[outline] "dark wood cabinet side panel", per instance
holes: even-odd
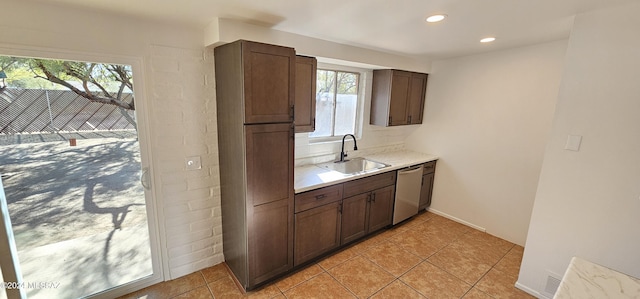
[[[291,124],[266,124],[262,125],[245,125],[247,153],[246,151],[247,185],[247,199],[248,203],[255,206],[284,199],[293,199],[293,141],[291,137],[292,131]]]
[[[387,187],[375,190],[372,193],[372,198],[370,202],[368,228],[367,233],[371,233],[383,228],[391,224],[393,216],[393,207],[395,195],[395,184]]]
[[[293,120],[291,108],[294,104],[295,82],[295,49],[246,41],[243,41],[243,52],[245,123],[272,123],[289,122]]]
[[[255,207],[250,207],[248,210],[250,214],[249,229],[249,283],[248,288],[251,288],[265,281],[289,270],[293,267],[293,211],[291,202],[285,199],[280,201],[270,203]]]
[[[295,128],[296,133],[303,132],[311,132],[315,131],[316,91],[317,65],[317,61],[315,57],[296,56],[295,89],[295,112],[294,116]]]
[[[342,216],[341,239],[341,245],[349,243],[362,237],[366,234],[367,224],[367,206],[369,197],[369,193],[362,194],[343,199]]]
[[[299,265],[335,248],[340,247],[340,234],[341,220],[339,210],[341,202],[335,202],[326,205],[295,214],[294,261],[294,265]]]
[[[242,103],[237,100],[243,92],[241,67],[242,63],[240,42],[236,42],[219,47],[214,50],[215,58],[215,68],[216,74],[226,74],[222,76],[216,76],[216,86],[217,122],[219,128],[226,128],[223,130],[219,130],[217,134],[219,149],[220,183],[222,219],[223,239],[223,250],[226,263],[242,285],[246,286],[248,282],[247,245],[247,234],[245,190],[245,174],[243,164],[245,156],[243,122],[242,118],[243,108]]]
[[[391,70],[373,70],[372,93],[370,119],[370,124],[384,126],[388,126],[389,117],[389,99],[391,84]]]
[[[421,210],[426,208],[430,205],[432,196],[434,177],[434,173],[432,172],[424,175],[423,174],[422,183],[420,198],[419,209]]]

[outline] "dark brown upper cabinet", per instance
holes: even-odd
[[[244,89],[244,107],[245,111],[244,124],[271,123],[292,122],[294,111],[296,56],[293,48],[284,47],[247,41],[239,41],[241,48]],[[215,74],[218,76],[226,74]]]
[[[384,126],[392,126],[416,124],[421,124],[422,120],[425,100],[427,81],[428,74],[396,70],[374,70],[373,75],[372,102],[371,107],[370,124]]]
[[[317,61],[315,57],[298,56],[296,58],[295,89],[295,121],[294,119],[296,133],[305,132],[312,132],[315,130],[316,96]]]

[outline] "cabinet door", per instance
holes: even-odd
[[[368,227],[367,233],[374,232],[391,224],[393,216],[393,208],[395,192],[395,186],[394,185],[375,190],[372,192],[370,201]]]
[[[408,115],[407,124],[421,124],[423,115],[424,108],[426,87],[427,81],[427,74],[413,73],[412,74],[410,82],[410,86],[408,96]]]
[[[332,203],[295,214],[294,261],[294,265],[299,265],[316,257],[322,254],[340,246],[340,234],[341,220],[340,215],[341,201]]]
[[[246,143],[246,150],[247,204],[255,206],[284,199],[289,200],[293,203],[294,196],[293,177],[293,158],[294,154],[293,131],[291,124],[282,124],[250,125],[245,125]]]
[[[343,200],[342,215],[341,244],[346,244],[362,237],[367,233],[367,206],[370,196],[370,192],[350,197]]]
[[[244,88],[245,124],[289,122],[293,121],[293,110],[295,86],[295,50],[290,48],[253,42],[246,41],[242,42],[242,53],[244,77]]]
[[[295,112],[294,116],[295,128],[295,132],[313,132],[315,129],[316,93],[317,61],[314,57],[297,56],[296,59],[295,86]]]
[[[286,200],[282,200],[255,207],[249,207],[248,224],[249,248],[249,283],[248,288],[251,288],[258,284],[287,271],[293,267],[293,210],[292,203]]]
[[[389,113],[389,126],[398,125],[406,125],[408,122],[407,116],[408,106],[407,100],[408,96],[411,79],[411,74],[407,72],[394,70],[392,77]]]
[[[422,184],[420,196],[420,201],[419,208],[420,210],[424,209],[430,205],[431,201],[433,186],[434,177],[434,173],[430,173],[423,175],[422,182]]]

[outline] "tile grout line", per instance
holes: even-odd
[[[347,250],[353,250],[353,255],[327,269],[319,264],[322,260],[312,264],[317,266],[322,271],[305,279],[301,282],[292,286],[286,290],[282,290],[274,281],[274,285],[279,292],[277,296],[281,295],[288,299],[285,293],[324,273],[328,274],[331,278],[357,298],[360,298],[349,288],[333,276],[329,271],[330,270],[359,256],[371,263],[393,277],[393,279],[368,297],[369,298],[379,293],[397,281],[423,296],[426,296],[411,286],[405,283],[401,278],[421,264],[425,262],[466,283],[467,282],[446,270],[432,263],[429,259],[464,237],[474,231],[473,228],[463,233],[457,234],[455,238],[448,242],[443,246],[424,258],[417,256],[421,261],[397,276],[397,277],[367,257],[365,253],[374,247],[378,246],[399,234],[410,231],[421,233],[417,226],[435,219],[433,216],[426,219],[421,219],[417,222],[412,223],[410,227],[386,237],[382,238],[378,241],[371,244],[356,251],[354,248],[359,245],[380,236],[383,232],[379,233],[366,240],[356,242],[324,259],[325,260]],[[515,247],[513,243],[510,248],[473,284],[467,284],[471,286],[462,296],[466,296],[486,275],[496,267]],[[413,253],[400,245],[396,245],[401,249],[413,255]],[[205,283],[213,297],[213,291],[209,286],[205,278]],[[477,290],[493,298],[494,296],[488,294],[483,291]],[[200,275],[204,278],[202,271]]]
[[[464,236],[472,232],[473,232],[473,227],[472,229],[464,233],[460,234],[454,239],[441,248],[437,250],[426,258],[420,263],[416,265],[409,270],[402,275],[404,275],[422,263],[426,262],[443,271],[451,275],[465,283],[466,282],[455,275],[444,269],[428,261],[428,259],[440,252],[462,238]],[[471,286],[460,298],[462,298],[467,295],[486,274],[492,269],[515,247],[515,243],[499,260],[472,285]],[[412,289],[422,295],[426,297],[426,296],[414,288],[409,285],[405,284]],[[494,299],[496,297],[486,294]],[[423,222],[431,220],[433,218],[430,218]],[[404,283],[400,278],[397,279]],[[414,230],[414,227],[409,228]]]
[[[506,256],[515,246],[515,244],[513,244],[511,248],[508,250],[506,252],[495,264],[491,266],[491,268],[484,273],[472,286],[463,296],[463,297],[473,289],[474,289],[479,282],[492,270],[493,270],[498,263],[503,260]],[[489,294],[479,289],[477,290],[489,296],[490,297],[495,298],[495,296]]]

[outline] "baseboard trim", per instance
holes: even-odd
[[[454,221],[465,225],[486,233],[486,229],[477,225],[471,223],[458,218],[443,212],[431,208],[427,208],[428,211],[440,216],[447,218]]]
[[[516,282],[515,285],[515,287],[537,298],[548,298],[545,296],[543,296],[538,292],[518,282]]]

